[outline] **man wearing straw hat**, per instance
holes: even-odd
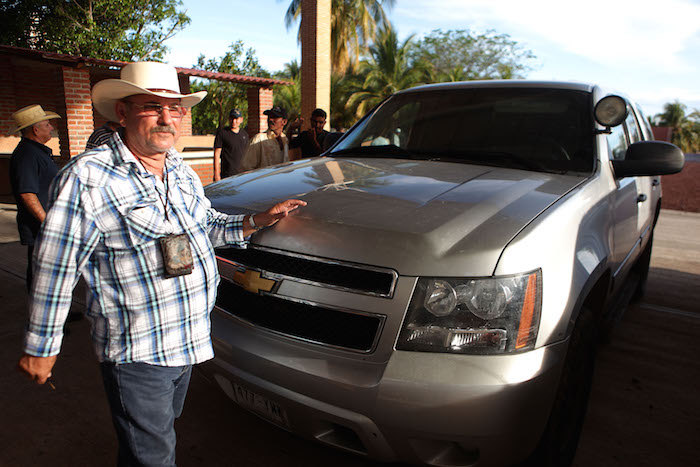
[[[71,303],[71,292],[81,273],[88,288],[88,317],[92,322],[92,334],[119,443],[119,465],[175,465],[175,433],[173,423],[182,411],[192,367],[213,357],[209,325],[219,279],[213,247],[226,244],[245,246],[247,236],[282,219],[305,202],[298,200],[286,200],[261,213],[228,216],[212,209],[196,174],[173,148],[179,134],[181,121],[190,107],[201,101],[207,93],[181,94],[176,69],[163,63],[139,62],[123,67],[120,78],[101,81],[93,87],[93,103],[99,112],[122,126],[106,143],[71,160],[57,176],[51,194],[51,204],[36,247],[37,262],[30,304],[30,318],[19,368],[41,385],[50,377],[61,344],[63,323]]]
[[[30,105],[19,110],[12,115],[17,126],[12,133],[21,132],[21,140],[13,152],[10,161],[10,181],[17,206],[17,222],[21,245],[27,245],[27,265],[26,283],[29,290],[32,280],[32,258],[35,241],[41,224],[45,219],[48,202],[50,184],[58,171],[58,167],[52,159],[52,150],[45,145],[52,137],[52,131],[56,128],[50,123],[51,119],[61,118],[57,113],[45,111],[40,105]]]

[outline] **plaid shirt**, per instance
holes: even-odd
[[[106,124],[96,129],[90,136],[86,144],[86,150],[92,149],[108,143],[109,139],[114,132],[107,122]]]
[[[51,188],[50,209],[42,226],[35,251],[35,271],[30,304],[30,317],[25,340],[25,353],[36,356],[51,356],[59,353],[63,335],[63,325],[69,311],[73,290],[81,273],[88,286],[88,317],[91,321],[94,345],[99,360],[119,363],[140,362],[163,366],[177,366],[199,363],[214,357],[210,337],[210,312],[214,305],[219,278],[213,247],[227,244],[246,245],[242,230],[243,215],[228,216],[212,209],[197,176],[172,147],[167,153],[165,168],[168,190],[160,179],[146,171],[124,144],[119,133],[115,133],[107,145],[72,159],[58,175]],[[170,233],[187,234],[195,267],[190,275],[166,278],[158,239]],[[163,213],[167,203],[169,223]]]

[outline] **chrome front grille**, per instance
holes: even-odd
[[[372,267],[314,257],[258,247],[251,246],[247,249],[227,248],[216,249],[217,256],[222,260],[239,264],[249,268],[271,273],[280,278],[287,278],[300,282],[322,285],[328,287],[358,293],[389,298],[393,295],[394,289],[399,275],[393,270]]]
[[[245,322],[278,334],[316,344],[357,352],[368,353],[374,351],[384,324],[385,316],[321,304],[277,294],[280,282],[287,280],[366,295],[388,298],[392,297],[398,276],[394,271],[329,260],[252,246],[247,249],[223,248],[216,251],[222,277],[216,304],[219,309]],[[249,284],[244,287],[245,277],[250,273],[260,278],[254,287]]]
[[[216,304],[218,308],[248,323],[285,336],[317,344],[358,352],[369,353],[375,349],[384,321],[384,316],[358,313],[321,306],[303,301],[269,295],[262,295],[249,292],[224,277],[219,287]]]

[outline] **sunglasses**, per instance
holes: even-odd
[[[161,116],[164,109],[168,110],[170,117],[178,119],[183,117],[187,113],[187,108],[179,104],[172,104],[164,106],[156,103],[139,104],[131,101],[125,101],[130,105],[134,106],[141,109],[141,113],[147,116]]]

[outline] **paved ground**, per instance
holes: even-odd
[[[640,304],[629,308],[614,334],[614,341],[600,351],[591,401],[575,467],[648,467],[697,465],[697,442],[700,437],[700,399],[697,395],[700,384],[700,269],[700,214],[663,210],[656,233],[648,293]],[[71,323],[52,379],[57,389],[31,384],[13,369],[20,352],[27,298],[24,288],[25,250],[17,243],[12,206],[0,205],[0,322],[0,421],[0,466],[75,466],[112,464],[116,445],[95,359],[89,344],[87,321]],[[195,374],[183,417],[178,422],[178,463],[181,467],[198,466],[236,466],[373,467],[377,464],[300,439],[269,425],[237,407],[199,375]],[[81,298],[76,298],[76,307],[80,308]]]
[[[648,290],[641,303],[630,307],[615,331],[612,342],[599,352],[591,401],[575,466],[627,467],[698,466],[697,446],[700,435],[700,399],[697,392],[700,387],[700,252],[700,214],[662,210],[655,236]]]

